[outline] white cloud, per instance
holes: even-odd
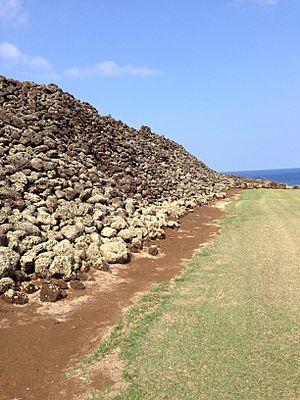
[[[0,59],[10,63],[15,64],[28,65],[32,67],[44,70],[48,70],[51,69],[51,65],[44,57],[38,56],[30,56],[22,53],[17,47],[10,43],[6,42],[2,42],[0,45]]]
[[[1,58],[8,61],[14,62],[18,62],[22,60],[22,54],[15,46],[11,44],[6,42],[2,42],[0,45],[0,58]]]
[[[12,24],[20,25],[24,24],[28,21],[28,17],[23,7],[23,0],[0,0],[0,22],[5,25]]]
[[[73,67],[60,72],[54,71],[50,63],[43,56],[33,56],[25,54],[18,49],[15,45],[7,42],[2,42],[0,45],[0,63],[1,61],[11,66],[22,67],[27,66],[36,69],[43,78],[56,81],[61,80],[64,78],[72,78],[72,79],[96,76],[110,77],[123,76],[141,76],[139,77],[155,76],[159,75],[161,71],[145,67],[136,66],[131,64],[125,65],[119,65],[113,61],[105,61],[95,64],[94,66],[82,68],[78,67]]]
[[[145,67],[141,67],[129,64],[130,65],[119,65],[113,61],[107,60],[90,67],[81,68],[77,67],[73,67],[65,71],[65,75],[71,78],[79,78],[89,76],[102,76],[106,77],[121,76],[129,75],[142,76],[154,76],[160,74],[160,71],[158,70]]]

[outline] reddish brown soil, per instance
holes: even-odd
[[[14,306],[0,303],[0,400],[54,400],[69,400],[79,398],[76,396],[84,391],[84,384],[66,377],[65,372],[73,365],[94,349],[110,327],[119,320],[125,308],[132,304],[137,294],[147,290],[154,284],[174,277],[183,266],[184,260],[192,257],[193,252],[215,235],[219,229],[214,223],[223,215],[222,209],[212,205],[199,208],[183,217],[180,229],[166,231],[166,239],[155,242],[160,247],[160,256],[154,257],[138,255],[134,257],[130,264],[114,267],[112,274],[101,272],[95,273],[95,281],[87,282],[88,288],[83,291],[71,292],[68,298],[54,304],[41,304],[35,296],[28,306]],[[231,190],[228,194],[228,198],[233,197],[239,190]],[[105,381],[105,376],[96,378],[97,383]]]

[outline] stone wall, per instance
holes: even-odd
[[[70,280],[79,279],[81,274],[92,268],[108,270],[110,263],[128,262],[131,252],[140,250],[147,239],[164,238],[164,228],[178,226],[178,218],[188,209],[217,197],[224,197],[224,192],[230,185],[230,179],[210,169],[175,142],[154,133],[146,125],[137,130],[109,116],[102,116],[90,105],[76,99],[53,84],[45,86],[29,82],[21,82],[0,77],[0,295],[9,289],[10,297],[14,297],[20,288],[28,287],[28,280],[39,278],[46,281],[52,278]]]

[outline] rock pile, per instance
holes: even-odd
[[[30,279],[43,279],[47,285],[43,289],[44,296],[61,298],[62,294],[50,295],[51,279],[77,280],[82,273],[92,268],[108,270],[110,263],[123,263],[129,261],[131,252],[139,250],[147,239],[164,238],[164,228],[178,226],[178,219],[186,210],[200,204],[206,204],[210,199],[223,196],[230,183],[229,179],[213,171],[174,142],[151,132],[146,125],[137,130],[109,116],[102,116],[90,105],[76,99],[53,84],[45,86],[29,82],[20,82],[0,76],[0,295],[8,291],[11,298],[15,297],[14,291],[24,288]]]
[[[270,180],[264,179],[254,179],[246,177],[240,177],[236,175],[232,174],[227,175],[227,176],[230,181],[232,186],[243,189],[259,189],[263,188],[268,189],[288,189],[299,190],[300,186],[298,185],[289,185],[285,183]]]

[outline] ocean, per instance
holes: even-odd
[[[295,185],[300,185],[300,168],[293,168],[289,169],[276,169],[264,170],[242,171],[238,171],[224,172],[224,174],[233,174],[245,177],[256,179],[265,179],[287,184],[292,186]]]

